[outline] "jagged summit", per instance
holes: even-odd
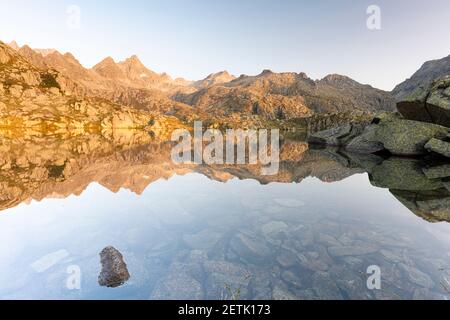
[[[117,64],[112,57],[107,57],[93,67],[93,70],[103,77],[110,79],[121,79],[125,78],[125,74],[123,71]]]
[[[271,75],[275,73],[271,70],[269,69],[264,69],[260,75],[260,76]]]
[[[100,62],[93,67],[93,69],[97,69],[96,68],[105,66],[112,65],[116,64],[115,60],[111,57],[109,56],[105,58]]]
[[[236,77],[230,74],[228,71],[224,70],[216,73],[213,73],[209,75],[204,79],[196,82],[195,85],[198,88],[204,88],[209,87],[214,85],[227,83],[232,81],[237,78]]]
[[[17,51],[21,48],[20,47],[16,41],[14,40],[8,44],[10,47]]]
[[[147,69],[138,57],[137,55],[132,55],[132,56],[121,62],[119,62],[119,64],[129,68]]]
[[[319,83],[324,83],[332,85],[336,85],[355,86],[360,86],[362,85],[358,82],[346,76],[338,74],[329,74],[319,81]]]
[[[36,57],[38,56],[42,58],[43,58],[41,54],[35,51],[27,45],[25,45],[23,46],[17,50],[19,53],[27,57],[36,56]]]
[[[55,49],[50,48],[48,49],[32,49],[35,51],[41,54],[45,57],[58,51]]]
[[[330,74],[326,76],[321,80],[328,81],[340,81],[353,80],[348,77],[343,75],[337,74]]]
[[[157,73],[146,67],[136,54],[117,63],[112,57],[107,57],[90,69],[84,68],[72,53],[61,54],[58,50],[45,55],[25,45],[21,50],[20,54],[34,65],[44,69],[54,69],[64,76],[63,86],[71,92],[84,96],[100,97],[121,104],[145,110],[163,110],[167,112],[174,109],[209,113],[220,116],[227,116],[232,114],[255,115],[272,119],[285,119],[303,117],[316,113],[333,113],[352,110],[375,111],[389,111],[394,109],[394,103],[389,93],[359,83],[343,75],[331,74],[320,80],[312,80],[305,73],[288,72],[278,73],[268,69],[255,76],[243,75],[237,78],[225,70],[210,74],[204,79],[197,81],[190,81],[179,78],[174,80],[165,73]]]
[[[308,75],[304,72],[300,72],[299,74],[298,72],[298,77],[304,79],[309,79]]]
[[[207,79],[211,79],[221,77],[233,77],[228,71],[224,70],[225,71],[221,71],[216,73],[212,73],[205,78],[205,80]]]

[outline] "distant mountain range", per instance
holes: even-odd
[[[14,42],[8,45],[35,69],[54,74],[59,87],[65,96],[72,96],[78,99],[91,98],[99,98],[146,112],[155,112],[168,115],[179,115],[202,114],[217,117],[258,117],[272,120],[308,117],[314,114],[328,114],[342,112],[363,111],[374,112],[395,110],[395,100],[409,94],[417,85],[429,82],[433,79],[450,73],[450,56],[441,60],[427,62],[412,78],[401,84],[391,93],[361,84],[343,75],[331,74],[320,80],[313,80],[303,73],[276,73],[265,69],[261,74],[254,76],[243,75],[236,77],[225,71],[214,73],[202,80],[192,81],[179,78],[173,79],[165,73],[159,74],[147,68],[135,55],[121,62],[116,62],[109,56],[90,69],[84,68],[76,58],[70,53],[63,54],[54,49],[33,49],[26,45],[21,47]]]

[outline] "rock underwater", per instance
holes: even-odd
[[[130,276],[127,267],[126,263],[124,262],[122,254],[118,250],[113,247],[109,246],[102,250],[100,254],[101,259],[102,269],[98,279],[99,285],[111,288],[115,288],[122,285],[129,280]]]

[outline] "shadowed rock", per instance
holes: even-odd
[[[425,145],[425,149],[430,150],[428,151],[434,152],[441,155],[446,157],[450,157],[450,143],[437,139],[433,138]]]
[[[395,118],[390,118],[388,119],[382,119],[376,127],[375,137],[377,141],[381,142],[388,151],[395,155],[410,156],[426,154],[427,152],[425,146],[430,139],[435,138],[445,138],[449,131],[447,128],[433,124]]]
[[[424,174],[430,179],[441,179],[445,178],[450,177],[450,164],[442,164],[438,165],[426,168],[423,169]]]
[[[333,128],[312,134],[309,139],[309,142],[313,144],[325,145],[339,147],[343,147],[347,150],[352,152],[365,153],[369,154],[371,153],[375,153],[384,149],[384,147],[382,143],[376,140],[375,135],[375,128],[372,126],[366,126],[363,124],[347,124],[343,126]]]
[[[432,123],[448,127],[450,127],[450,77],[445,78],[437,81],[429,87],[420,86],[410,95],[403,99],[403,101],[399,102],[397,106],[398,111],[407,119]]]
[[[98,279],[99,284],[102,286],[113,288],[119,287],[129,280],[130,276],[127,267],[126,263],[124,262],[122,254],[118,250],[113,247],[109,246],[102,250],[100,254],[101,259],[102,269]]]

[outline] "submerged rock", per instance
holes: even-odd
[[[129,280],[130,276],[127,267],[126,263],[124,262],[122,254],[118,250],[113,247],[109,246],[102,250],[100,254],[102,267],[102,270],[98,278],[99,285],[113,288],[118,287],[122,285]]]
[[[272,254],[271,250],[264,242],[259,239],[254,238],[243,234],[239,234],[231,239],[230,245],[231,249],[242,259],[247,260],[253,263],[259,263],[263,261],[268,258]]]
[[[167,275],[160,279],[156,284],[149,298],[152,300],[200,300],[205,298],[202,285],[197,279],[193,277],[194,270],[197,269],[195,265],[179,263],[173,263],[169,268]]]
[[[434,282],[433,281],[428,275],[417,269],[412,266],[406,264],[400,263],[399,266],[400,268],[408,279],[411,282],[417,285],[428,289],[434,286]]]
[[[360,245],[352,246],[345,246],[329,247],[328,250],[329,254],[334,257],[354,256],[358,256],[363,255],[374,253],[378,251],[378,248],[368,244],[358,244]]]

